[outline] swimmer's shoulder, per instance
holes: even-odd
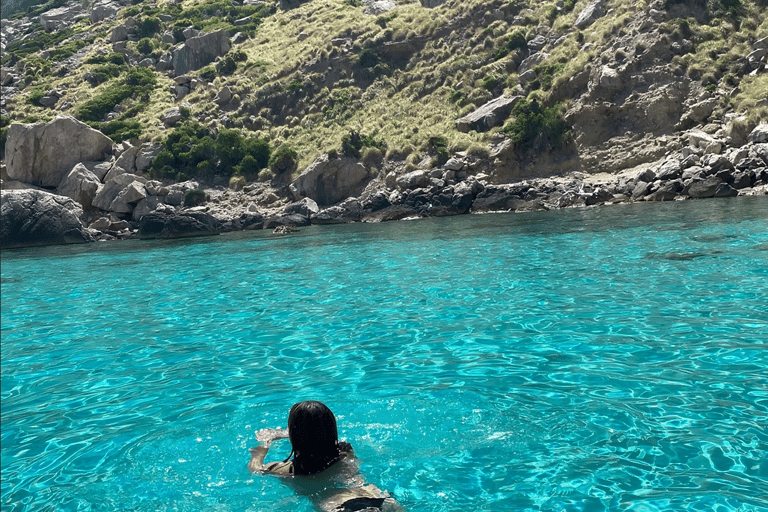
[[[281,476],[293,476],[294,472],[293,461],[276,461],[264,465],[261,470],[262,472],[267,473],[273,474]]]

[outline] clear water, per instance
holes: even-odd
[[[257,231],[175,242],[136,241],[6,252],[2,261],[2,511],[311,511],[311,503],[275,478],[248,474],[246,466],[257,428],[284,426],[291,403],[309,398],[326,401],[338,416],[341,435],[354,445],[368,481],[390,492],[410,511],[768,511],[768,198],[736,198],[547,212],[456,217],[374,225],[312,226],[285,238]],[[281,441],[267,459],[287,456],[287,441]]]

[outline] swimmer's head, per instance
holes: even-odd
[[[337,425],[336,420],[331,410],[320,401],[305,401],[294,404],[290,411],[288,421],[289,438],[294,452],[298,452],[303,456],[310,456],[314,454],[323,454],[338,453],[337,443],[338,439]]]

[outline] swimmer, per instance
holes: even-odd
[[[251,459],[247,467],[251,473],[263,473],[292,478],[282,480],[299,493],[308,496],[313,502],[316,508],[324,512],[356,512],[403,511],[389,495],[370,484],[366,484],[359,473],[357,462],[350,444],[338,440],[337,423],[332,411],[323,403],[316,401],[305,401],[294,404],[289,412],[288,429],[266,429],[256,432],[256,438],[264,444],[250,449]],[[290,440],[292,450],[286,459],[265,464],[264,460],[272,441],[286,438]]]

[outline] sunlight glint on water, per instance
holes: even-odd
[[[713,510],[750,512],[768,510],[768,210],[765,198],[719,200],[502,215],[469,216],[396,223],[305,228],[288,238],[255,231],[177,242],[140,241],[4,252],[2,266],[2,506],[4,511],[76,510],[197,511],[310,511],[311,504],[274,478],[249,475],[245,467],[256,429],[284,425],[291,403],[310,398],[325,400],[338,416],[341,435],[354,445],[368,480],[387,490],[411,511]],[[289,450],[284,440],[270,456],[285,457]]]

